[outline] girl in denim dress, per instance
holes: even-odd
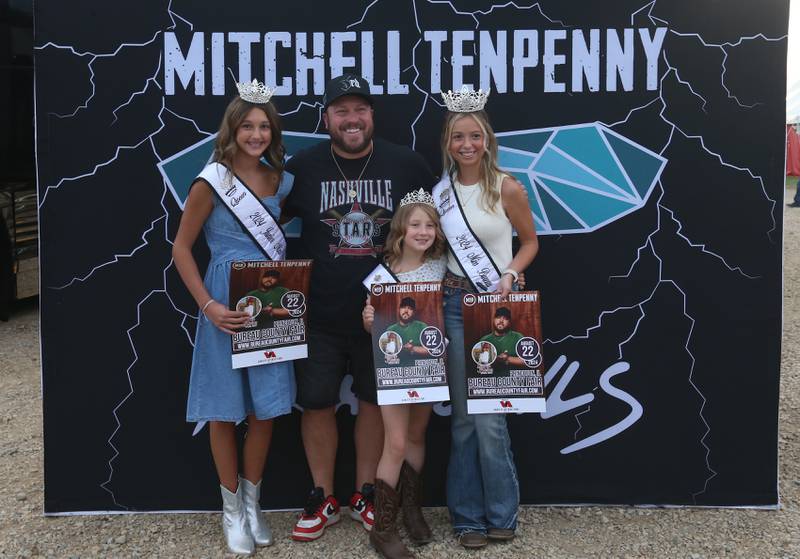
[[[272,544],[272,535],[259,506],[262,475],[272,435],[273,418],[290,413],[294,398],[293,364],[286,362],[233,370],[231,362],[231,334],[250,319],[246,312],[229,310],[227,305],[231,262],[239,260],[264,260],[263,253],[204,179],[198,179],[192,185],[174,244],[173,255],[178,272],[202,311],[196,334],[187,407],[187,422],[209,421],[211,451],[219,478],[223,504],[223,528],[230,551],[239,554],[252,554],[256,545],[264,546]],[[262,202],[277,220],[280,213],[280,202],[291,188],[293,176],[283,171],[284,149],[282,145],[279,115],[271,102],[250,102],[238,96],[227,106],[217,138],[211,165],[222,165],[226,171],[235,174]],[[212,256],[203,279],[191,250],[202,228]],[[240,469],[235,428],[237,423],[247,420],[247,432],[242,451],[243,460]]]

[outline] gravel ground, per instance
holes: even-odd
[[[784,320],[780,412],[780,491],[783,507],[777,511],[692,509],[576,508],[522,508],[518,537],[512,543],[492,545],[479,552],[466,552],[452,539],[445,508],[429,511],[437,541],[418,550],[419,557],[541,557],[545,558],[590,557],[629,558],[672,557],[693,558],[739,557],[800,558],[800,446],[798,440],[800,385],[800,292],[800,210],[786,210],[785,231],[785,273]],[[21,305],[9,323],[0,323],[0,534],[0,557],[226,557],[218,515],[204,514],[78,516],[45,518],[42,514],[42,454],[38,309],[34,302]],[[377,557],[367,545],[365,535],[358,524],[344,520],[317,542],[299,545],[289,539],[295,513],[272,513],[268,516],[278,540],[274,546],[258,551],[258,557]]]

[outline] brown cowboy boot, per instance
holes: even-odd
[[[375,479],[375,497],[374,524],[369,536],[370,542],[381,555],[388,559],[413,559],[413,556],[403,543],[399,536],[396,524],[400,498],[399,494],[381,479]]]
[[[415,544],[420,545],[430,543],[433,539],[432,532],[423,515],[421,507],[422,493],[422,477],[407,462],[403,462],[400,474],[400,486],[402,497],[402,503],[403,521],[409,537]]]

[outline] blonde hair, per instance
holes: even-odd
[[[450,141],[456,123],[463,118],[472,117],[483,133],[485,149],[480,162],[479,175],[479,183],[481,190],[480,204],[487,211],[495,212],[497,204],[500,199],[500,193],[497,187],[498,178],[503,174],[497,165],[498,151],[497,139],[489,121],[488,115],[485,110],[468,113],[462,113],[448,112],[444,122],[441,140],[441,149],[444,169],[453,181],[458,173],[458,165],[449,152]]]
[[[236,143],[236,132],[249,112],[254,108],[260,108],[265,114],[269,122],[271,131],[271,141],[264,154],[267,161],[279,174],[283,172],[284,164],[285,149],[282,143],[282,137],[280,116],[272,103],[257,104],[246,101],[237,96],[228,104],[223,116],[215,144],[212,160],[225,166],[231,171],[233,167],[233,158],[239,148]]]
[[[425,259],[436,259],[442,256],[446,246],[446,242],[440,226],[439,214],[436,209],[427,204],[415,203],[402,206],[396,211],[391,222],[385,245],[384,257],[387,264],[391,265],[399,260],[403,251],[403,242],[411,215],[415,209],[420,209],[436,224],[436,233],[434,241],[424,254]]]

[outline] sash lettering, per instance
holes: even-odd
[[[495,290],[500,280],[500,272],[497,266],[468,225],[450,177],[445,175],[433,189],[433,197],[440,215],[442,228],[451,250],[463,271],[475,290],[479,292],[491,292]]]
[[[280,226],[258,197],[237,177],[225,167],[218,163],[211,163],[201,173],[198,178],[202,179],[210,185],[215,194],[240,223],[268,259],[273,260],[284,260],[286,250],[286,239]]]

